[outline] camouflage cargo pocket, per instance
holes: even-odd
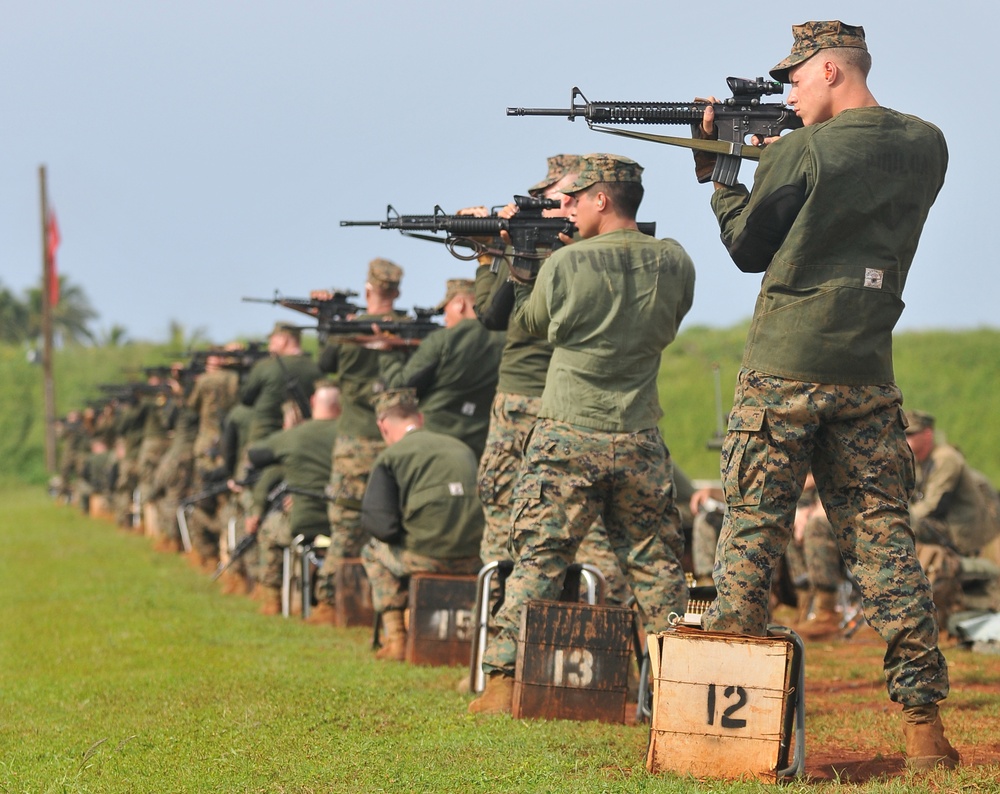
[[[766,411],[762,408],[741,407],[732,409],[729,419],[728,432],[722,451],[722,471],[727,504],[731,506],[756,506],[761,502],[768,459],[768,446],[765,428]]]

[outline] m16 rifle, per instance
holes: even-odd
[[[242,301],[247,302],[269,303],[282,306],[313,317],[322,322],[327,321],[346,320],[364,311],[364,307],[351,302],[350,299],[359,295],[356,291],[334,289],[323,292],[323,297],[295,298],[281,295],[277,289],[272,299],[262,298],[244,297]]]
[[[413,307],[414,317],[389,315],[383,319],[357,319],[356,315],[365,313],[365,308],[349,302],[348,298],[356,296],[356,292],[333,290],[321,293],[325,297],[289,298],[282,296],[276,291],[274,299],[244,297],[242,301],[278,304],[316,318],[316,326],[291,326],[300,330],[316,330],[321,344],[333,341],[387,347],[407,347],[416,345],[431,332],[441,329],[442,325],[430,319],[438,313],[436,309]]]
[[[377,226],[382,229],[398,230],[405,236],[444,244],[452,255],[467,262],[485,254],[500,257],[509,256],[500,241],[500,232],[505,231],[510,235],[512,251],[508,260],[509,267],[516,276],[525,280],[534,279],[542,262],[555,250],[563,246],[560,235],[571,236],[578,230],[569,217],[544,217],[543,210],[560,209],[560,200],[528,196],[514,196],[519,211],[510,218],[501,218],[496,207],[488,217],[445,214],[439,206],[435,206],[433,215],[400,215],[390,204],[384,221],[341,221],[340,226]],[[655,235],[655,223],[639,223],[640,232]],[[456,249],[470,249],[470,254],[461,253]]]
[[[534,278],[541,263],[552,251],[562,246],[559,234],[571,236],[577,229],[568,217],[544,217],[542,211],[561,207],[559,200],[525,196],[514,196],[519,211],[509,219],[499,217],[496,208],[489,217],[449,215],[436,205],[432,215],[400,215],[390,204],[384,221],[341,221],[340,226],[377,226],[382,229],[398,230],[405,236],[444,244],[450,253],[457,258],[467,261],[485,254],[504,256],[503,247],[484,242],[483,238],[498,241],[501,230],[509,233],[513,250],[511,270],[525,279]],[[460,248],[470,249],[470,254],[458,253]],[[434,234],[421,234],[417,232],[431,232]]]
[[[571,122],[578,117],[585,119],[591,129],[616,135],[689,148],[718,155],[712,177],[713,181],[728,185],[736,184],[741,159],[759,159],[761,147],[745,144],[749,136],[756,136],[761,140],[802,126],[802,122],[790,107],[782,103],[761,103],[762,96],[783,93],[783,83],[759,77],[753,80],[728,76],[727,82],[734,96],[710,105],[714,108],[718,139],[710,140],[699,137],[689,138],[655,135],[605,125],[658,125],[689,124],[695,136],[700,136],[700,126],[708,103],[692,102],[639,102],[617,101],[590,102],[577,87],[572,88],[570,108],[535,108],[507,107],[507,116],[566,116]]]

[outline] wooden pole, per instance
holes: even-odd
[[[51,253],[49,246],[49,220],[46,177],[46,169],[43,164],[39,169],[41,216],[42,251],[41,323],[43,340],[42,363],[44,399],[45,434],[45,462],[47,470],[51,473],[56,472],[56,426],[55,393],[53,373],[53,338],[52,307],[50,303],[52,270],[50,266]]]

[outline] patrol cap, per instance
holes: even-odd
[[[390,260],[382,258],[374,258],[369,264],[367,281],[375,287],[381,290],[388,291],[397,289],[403,275],[403,269]]]
[[[373,404],[376,417],[381,420],[390,410],[397,410],[406,416],[418,411],[418,403],[416,390],[412,388],[399,388],[382,391],[373,398]]]
[[[623,156],[613,154],[598,153],[587,155],[581,158],[581,169],[575,181],[562,190],[568,194],[579,192],[597,183],[629,182],[641,184],[641,175],[644,169],[635,161]]]
[[[793,67],[807,60],[823,48],[852,47],[867,51],[864,31],[863,27],[848,25],[836,20],[832,21],[813,21],[791,26],[794,38],[791,54],[771,69],[770,74],[774,79],[784,83],[789,83],[788,71]]]
[[[919,433],[928,428],[933,429],[935,424],[935,419],[933,415],[919,410],[911,410],[904,413],[907,422],[907,426],[904,432],[908,435]]]
[[[442,312],[448,303],[457,296],[463,294],[475,294],[475,281],[468,279],[449,279],[446,284],[446,291],[444,299],[435,307],[435,311],[439,313]]]
[[[299,327],[285,322],[277,322],[273,328],[269,336],[273,336],[279,334],[284,334],[292,337],[297,340],[301,340],[301,331]]]
[[[567,154],[558,154],[547,158],[548,170],[545,178],[527,190],[530,196],[538,196],[552,186],[569,173],[579,173],[581,157],[577,155]]]

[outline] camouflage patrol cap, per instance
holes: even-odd
[[[580,155],[564,154],[558,154],[547,158],[548,170],[544,179],[528,189],[528,195],[533,196],[538,196],[568,174],[580,172],[581,159]]]
[[[601,153],[587,155],[581,158],[581,169],[575,181],[562,190],[568,194],[579,192],[597,183],[628,182],[641,184],[641,175],[644,169],[635,161],[620,155]]]
[[[411,388],[386,389],[373,397],[373,405],[376,417],[382,419],[390,410],[395,410],[404,415],[410,415],[417,412],[418,399],[415,389]]]
[[[444,299],[435,307],[435,312],[442,312],[448,303],[458,295],[467,294],[475,295],[475,281],[468,279],[449,279],[446,284],[446,291]]]
[[[299,327],[285,322],[276,322],[269,336],[273,336],[279,334],[284,334],[292,337],[297,340],[301,340],[301,331]]]
[[[367,280],[371,285],[381,290],[389,291],[397,289],[403,275],[403,269],[391,261],[383,258],[374,258],[369,264]]]
[[[919,433],[926,429],[933,429],[935,424],[935,419],[932,415],[923,411],[915,410],[905,411],[905,417],[907,422],[907,426],[904,432],[908,435]]]
[[[848,25],[836,20],[831,21],[812,21],[792,26],[794,39],[791,54],[771,69],[770,74],[774,79],[784,83],[789,83],[788,71],[793,67],[807,60],[820,50],[825,48],[844,47],[858,48],[867,51],[863,27]]]

